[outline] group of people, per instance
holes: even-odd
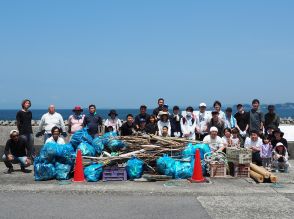
[[[202,141],[210,145],[212,151],[225,151],[225,147],[243,147],[252,149],[253,153],[253,162],[268,167],[271,162],[274,167],[281,168],[287,170],[288,164],[287,140],[283,138],[283,134],[279,129],[280,118],[277,114],[273,105],[268,105],[268,111],[265,115],[259,110],[260,102],[256,98],[252,102],[252,107],[249,112],[246,112],[242,104],[237,104],[237,113],[233,115],[233,109],[229,107],[222,111],[222,105],[220,101],[214,101],[212,112],[208,111],[205,103],[200,103],[197,112],[190,106],[181,112],[179,106],[174,106],[171,113],[163,98],[158,98],[158,105],[153,111],[152,115],[147,114],[147,105],[141,105],[139,111],[138,115],[127,114],[125,123],[119,119],[116,110],[111,110],[104,122],[102,118],[96,113],[96,106],[92,104],[88,107],[89,113],[85,115],[81,106],[74,107],[73,114],[68,117],[68,128],[67,131],[62,116],[55,111],[55,106],[51,104],[48,108],[48,112],[42,116],[36,137],[44,136],[44,142],[56,142],[61,144],[65,143],[64,138],[72,135],[77,131],[85,127],[87,128],[89,134],[93,137],[99,136],[106,132],[116,132],[121,136],[151,134],[163,137],[176,137]],[[17,126],[18,130],[12,130],[10,134],[10,138],[7,142],[3,158],[10,174],[13,170],[11,163],[16,162],[20,163],[24,172],[26,166],[30,165],[35,155],[34,148],[34,139],[31,122],[32,118],[32,113],[29,109],[31,106],[31,100],[25,99],[22,103],[22,109],[16,114]],[[15,153],[16,147],[20,148],[19,153]]]

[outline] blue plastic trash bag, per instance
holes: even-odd
[[[204,154],[211,151],[209,145],[207,144],[198,144],[194,145],[191,143],[189,143],[183,151],[182,154],[183,158],[193,158],[193,159],[195,158],[196,150],[199,149],[200,149],[200,155],[202,161],[204,158]]]
[[[92,140],[93,140],[92,136],[88,133],[87,128],[83,128],[83,129],[76,131],[73,135],[70,141],[70,142],[75,149],[82,141],[85,141],[89,143],[90,144],[92,144]]]
[[[174,168],[175,160],[167,155],[165,153],[164,155],[156,160],[156,165],[159,173],[162,174],[169,176],[174,176]]]
[[[117,132],[111,131],[113,132],[108,132],[104,134],[101,138],[104,145],[108,145],[108,142],[112,139],[116,137],[117,137]]]
[[[93,138],[92,145],[95,149],[98,154],[101,154],[104,149],[104,145],[102,139],[100,137],[96,137],[94,140]]]
[[[62,144],[58,145],[57,149],[56,156],[61,157],[66,157],[64,158],[71,157],[74,152],[74,149],[71,144]]]
[[[84,173],[85,177],[88,182],[96,182],[101,178],[103,169],[102,167],[104,166],[101,164],[90,164],[92,165],[88,166],[84,169]]]
[[[129,179],[134,179],[141,178],[143,171],[143,161],[135,157],[133,157],[129,160],[128,161],[126,167],[127,174]]]
[[[186,179],[191,178],[191,177],[193,173],[193,169],[191,163],[192,162],[185,162],[179,161],[175,161],[174,168],[174,178],[177,179]]]
[[[56,179],[59,180],[68,180],[70,178],[70,174],[72,167],[71,165],[59,163],[60,162],[56,162],[55,165],[56,175]]]
[[[93,146],[86,142],[82,142],[78,145],[77,150],[80,149],[82,153],[83,156],[95,156],[96,154],[95,148]]]
[[[109,140],[107,145],[110,150],[114,152],[117,151],[118,151],[126,146],[124,142],[120,140],[114,139],[110,139],[112,140]]]
[[[45,144],[42,148],[40,152],[40,157],[42,161],[43,162],[47,162],[51,163],[55,162],[55,158],[57,153],[57,149],[59,145],[59,144],[53,142],[49,142]]]
[[[56,171],[54,165],[49,163],[43,163],[40,157],[36,157],[34,161],[34,172],[35,180],[38,181],[43,181],[53,179],[56,177]]]

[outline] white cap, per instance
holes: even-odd
[[[214,126],[210,128],[210,132],[214,132],[212,131],[218,132],[218,131],[217,127],[214,127]]]
[[[278,146],[284,146],[283,143],[279,142],[276,144],[276,148]]]
[[[206,107],[206,103],[203,102],[199,104],[199,107]]]
[[[19,134],[19,131],[17,130],[11,130],[10,133],[11,136],[14,132],[15,133]]]

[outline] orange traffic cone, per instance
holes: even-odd
[[[197,183],[206,182],[207,180],[203,177],[202,170],[200,155],[200,151],[198,148],[196,151],[194,165],[194,169],[193,174],[191,179],[188,180],[192,183]]]
[[[82,159],[82,156],[80,148],[77,152],[75,165],[74,170],[74,177],[73,182],[83,182],[85,181],[84,174]]]

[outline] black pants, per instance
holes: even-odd
[[[252,152],[252,162],[256,163],[258,166],[262,166],[262,160],[260,156],[260,152],[256,151],[258,152]]]
[[[196,140],[203,141],[204,137],[209,134],[196,134]]]

